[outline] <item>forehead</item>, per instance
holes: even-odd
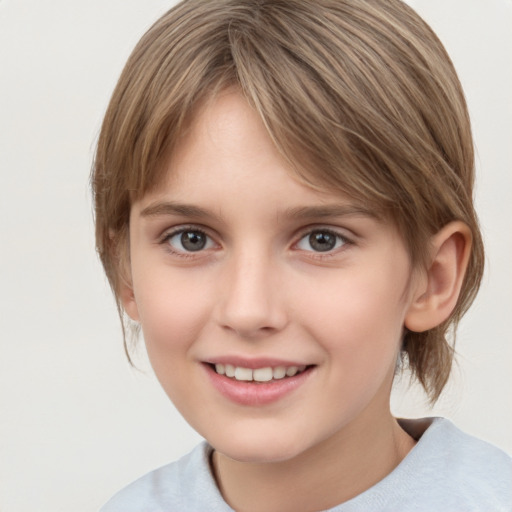
[[[280,152],[270,136],[262,120],[241,94],[233,91],[225,91],[203,105],[196,113],[174,147],[172,153],[165,163],[161,180],[139,202],[140,211],[154,206],[166,201],[182,204],[200,204],[211,209],[219,209],[219,202],[225,211],[231,206],[248,211],[252,203],[270,211],[273,204],[278,212],[280,204],[289,212],[295,212],[296,216],[305,215],[304,207],[316,207],[320,215],[320,208],[325,212],[335,204],[360,212],[371,213],[371,208],[353,200],[343,191],[326,186],[313,185],[300,178],[290,163]],[[234,195],[238,201],[232,201]]]

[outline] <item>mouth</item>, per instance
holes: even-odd
[[[234,355],[203,361],[203,366],[210,381],[214,388],[230,401],[236,404],[246,406],[264,406],[276,403],[285,398],[294,396],[297,390],[302,387],[313,378],[317,365],[313,364],[307,365],[297,361],[278,359],[266,357],[248,359]]]
[[[226,377],[235,381],[243,382],[266,383],[274,381],[279,381],[293,377],[302,373],[312,367],[312,365],[288,366],[267,366],[259,368],[250,368],[228,364],[216,363],[208,365],[218,374]]]

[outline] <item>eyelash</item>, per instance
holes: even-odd
[[[341,249],[345,246],[353,245],[354,242],[337,231],[332,229],[320,227],[309,227],[308,229],[301,232],[297,241],[292,246],[292,248],[298,248],[299,244],[307,237],[311,237],[315,233],[333,236],[336,240],[336,246],[341,241],[341,245],[325,251],[320,251],[301,249],[303,252],[310,253],[310,257],[317,259],[326,259],[335,256],[339,250],[336,249]],[[205,250],[203,247],[196,251],[178,250],[173,248],[169,241],[176,236],[188,232],[197,234],[206,238],[206,244],[213,242],[212,237],[207,234],[205,230],[200,227],[194,226],[184,226],[173,230],[164,234],[159,242],[160,244],[165,246],[166,250],[173,255],[182,258],[194,258]]]
[[[353,241],[343,234],[333,229],[322,227],[310,227],[301,233],[298,241],[293,245],[296,247],[305,239],[312,236],[315,233],[325,235],[329,235],[335,237],[335,242],[337,246],[340,241],[342,243],[338,246],[324,251],[304,250],[304,252],[310,253],[310,257],[317,259],[327,259],[336,256],[338,252],[347,246],[353,245]]]
[[[206,243],[208,244],[208,241],[212,242],[212,237],[209,236],[204,229],[196,226],[184,226],[165,233],[159,242],[160,244],[165,246],[166,250],[173,255],[183,258],[193,258],[197,257],[197,254],[203,252],[203,248],[197,251],[178,250],[173,248],[170,243],[170,240],[176,236],[187,232],[192,233],[198,234],[203,236],[207,239]]]

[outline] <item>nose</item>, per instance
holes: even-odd
[[[222,328],[235,332],[241,337],[248,339],[255,339],[267,336],[283,329],[288,322],[283,295],[282,280],[282,274],[277,263],[271,261],[271,257],[261,254],[249,254],[247,252],[233,257],[227,262],[217,307],[217,319]]]

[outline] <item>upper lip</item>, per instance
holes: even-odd
[[[214,364],[229,364],[236,367],[241,367],[251,369],[255,369],[269,367],[275,368],[281,366],[285,367],[300,366],[309,366],[306,363],[297,361],[281,359],[280,358],[266,357],[248,358],[237,356],[219,356],[210,358],[204,361],[205,363]]]

